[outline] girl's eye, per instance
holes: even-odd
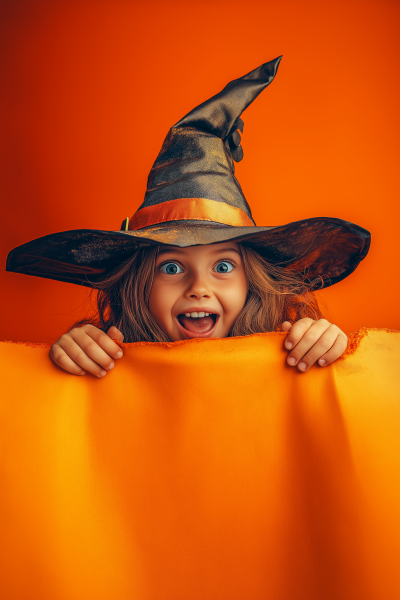
[[[221,261],[223,262],[220,262],[216,265],[215,270],[219,273],[227,273],[232,271],[233,267],[234,266],[230,263],[225,261]]]
[[[160,271],[167,274],[175,274],[182,273],[183,271],[181,267],[176,263],[170,262],[171,263],[167,263],[163,264],[160,268]]]

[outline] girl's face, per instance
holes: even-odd
[[[248,285],[238,244],[233,242],[182,248],[171,246],[162,247],[157,257],[154,278],[149,301],[149,310],[173,342],[191,338],[226,337],[246,302]]]

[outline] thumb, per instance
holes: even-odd
[[[120,342],[123,342],[124,338],[123,334],[114,326],[113,326],[108,330],[107,334],[109,337]]]
[[[292,327],[292,324],[288,321],[284,321],[281,326],[281,331],[284,332],[289,332]]]

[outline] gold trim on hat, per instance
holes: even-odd
[[[129,230],[134,231],[145,227],[159,224],[163,222],[193,220],[214,222],[232,226],[255,226],[254,223],[246,213],[241,209],[230,205],[224,202],[201,198],[187,198],[167,201],[152,206],[148,206],[138,210],[129,221]]]

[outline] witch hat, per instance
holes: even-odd
[[[318,282],[318,287],[327,287],[347,277],[366,255],[370,244],[370,233],[357,225],[337,218],[321,217],[307,219],[280,226],[256,227],[250,209],[234,173],[234,164],[243,158],[240,133],[243,129],[242,113],[261,92],[273,81],[282,57],[278,57],[228,84],[222,91],[191,111],[170,129],[149,175],[144,201],[131,219],[124,219],[120,231],[76,230],[47,235],[17,247],[8,254],[6,270],[93,287],[139,247],[158,244],[164,244],[182,247],[231,241],[240,241],[255,249],[270,262],[302,274],[305,279]]]

